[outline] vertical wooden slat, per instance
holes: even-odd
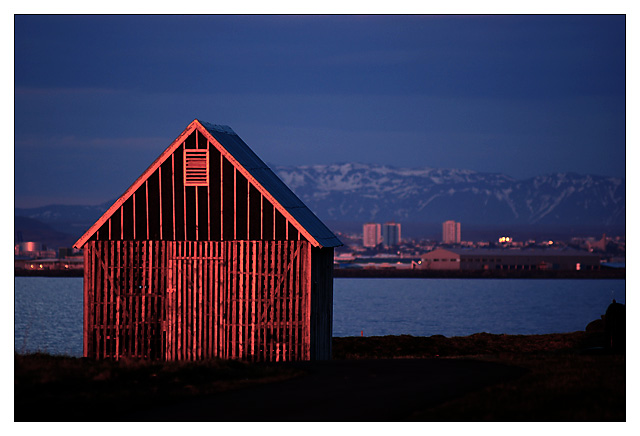
[[[188,266],[183,258],[186,254],[187,246],[187,241],[181,241],[180,245],[180,250],[178,263],[180,266],[180,282],[179,286],[180,298],[180,317],[181,331],[179,335],[181,347],[180,358],[182,360],[187,360],[188,352],[187,346],[188,328],[186,315],[188,306],[187,287],[186,278]]]
[[[184,241],[188,240],[187,225],[187,210],[186,193],[187,187],[185,183],[183,181],[183,212],[184,234]],[[184,157],[182,163],[183,164],[183,168],[181,170],[184,178],[185,169],[184,171],[185,159]],[[186,151],[186,144],[184,141],[182,145],[184,151],[185,149]]]
[[[217,259],[213,261],[213,273],[210,277],[210,286],[209,286],[212,297],[212,331],[213,335],[212,340],[212,357],[220,357],[219,342],[220,323],[219,316],[219,270],[221,261]],[[214,251],[214,256],[217,258],[222,257],[219,255],[222,242],[216,242],[212,242]]]
[[[126,325],[128,318],[127,313],[128,307],[127,303],[129,291],[128,292],[129,269],[131,264],[128,261],[127,253],[129,241],[120,241],[121,249],[121,272],[120,295],[120,330],[119,337],[120,357],[125,357],[128,349],[126,340],[127,336],[127,325]]]
[[[120,214],[119,212],[120,218],[120,239],[123,240],[124,240],[124,204],[123,204],[120,209]]]
[[[166,286],[165,275],[167,271],[165,259],[166,255],[166,241],[156,241],[156,262],[157,268],[155,276],[155,280],[156,286],[155,290],[156,302],[156,310],[157,315],[156,325],[157,333],[156,340],[157,347],[156,359],[163,359],[165,352],[164,343],[164,322],[166,318],[164,311],[165,310],[164,301],[166,294]]]
[[[129,269],[130,271],[130,285],[128,301],[129,318],[128,321],[128,334],[129,344],[128,355],[132,357],[135,356],[135,311],[136,289],[136,277],[135,270],[136,266],[134,262],[136,262],[136,241],[130,241],[129,259],[130,265]]]
[[[148,254],[148,250],[149,242],[145,240],[141,242],[142,248],[142,260],[140,272],[141,280],[140,312],[139,337],[139,349],[138,353],[139,357],[145,357],[146,351],[146,344],[148,336],[147,328],[148,324],[147,312],[148,308],[148,297],[147,293],[148,287],[148,274],[151,264]]]
[[[287,326],[288,336],[288,351],[287,360],[291,360],[294,355],[294,315],[293,304],[295,297],[294,277],[295,271],[292,264],[295,262],[295,244],[293,241],[289,241],[290,252],[289,263],[287,270],[288,294],[287,292],[288,312],[287,320],[288,328]]]
[[[238,258],[239,274],[239,285],[238,290],[239,304],[238,302],[239,310],[238,314],[239,336],[239,357],[241,358],[245,357],[245,353],[246,341],[245,342],[246,333],[245,322],[246,324],[245,295],[245,259],[246,255],[245,250],[245,243],[239,240],[238,244],[240,253]]]
[[[198,307],[198,325],[197,329],[198,333],[198,342],[197,346],[198,354],[198,360],[203,359],[203,351],[205,340],[203,322],[203,295],[204,285],[203,287],[204,265],[206,264],[206,260],[202,259],[198,261],[199,270],[197,275],[198,285],[197,293]],[[197,242],[199,256],[203,259],[205,256],[203,248],[205,248],[203,243]]]
[[[181,241],[176,243],[176,274],[177,278],[176,295],[177,302],[176,311],[176,322],[177,326],[176,337],[177,348],[176,353],[176,359],[181,360],[184,358],[183,353],[183,308],[183,262],[180,258],[182,255],[182,251],[185,243]]]
[[[104,323],[104,351],[106,359],[111,357],[111,338],[112,334],[111,327],[111,303],[112,299],[111,296],[112,292],[109,280],[110,276],[110,269],[109,261],[111,249],[109,241],[103,241],[103,258],[101,264],[103,270],[104,292],[104,312],[105,316]]]
[[[202,291],[203,295],[203,335],[204,339],[203,348],[203,358],[211,358],[211,310],[212,306],[211,305],[209,279],[211,271],[211,266],[213,262],[211,248],[211,241],[203,242],[205,258],[208,259],[203,262],[203,287]]]
[[[148,184],[148,180],[149,179],[145,180],[145,195],[146,225],[146,240],[150,240],[149,233],[149,195]]]
[[[301,269],[302,243],[298,242],[297,244],[298,250],[298,255],[296,256],[296,260],[295,271],[296,269],[294,288],[295,286],[295,294],[294,317],[296,321],[295,333],[296,355],[297,360],[302,359],[302,350],[303,350],[300,330],[302,327],[301,313],[300,306],[302,301],[301,282],[301,276],[300,278]]]
[[[267,337],[266,333],[267,331],[266,327],[267,323],[266,301],[266,288],[267,284],[264,252],[266,244],[264,241],[260,240],[258,243],[259,250],[258,261],[258,271],[259,283],[258,287],[259,299],[259,326],[260,324],[259,335],[260,358],[263,362],[267,360],[266,347],[267,349]]]
[[[194,194],[195,196],[194,202],[195,204],[195,239],[197,242],[200,238],[199,237],[199,198],[198,191],[199,187],[198,186],[194,186],[193,188],[195,192]]]
[[[133,332],[133,356],[138,357],[139,348],[138,333],[140,322],[140,312],[141,278],[140,264],[141,262],[141,241],[134,241],[134,245],[135,271],[134,295],[133,296],[133,314],[132,318]]]
[[[222,323],[222,327],[220,330],[221,337],[219,339],[220,352],[219,356],[223,358],[227,358],[226,349],[225,345],[228,341],[227,337],[227,315],[228,311],[227,286],[228,288],[227,273],[229,268],[228,241],[221,241],[221,247],[223,254],[224,262],[221,264],[219,277],[220,281],[218,288],[219,298],[220,322]]]
[[[189,340],[190,360],[196,360],[195,347],[197,314],[196,313],[196,291],[197,293],[196,284],[195,273],[197,266],[197,260],[189,261],[189,277],[188,281],[189,293],[190,293],[189,298],[190,309],[189,314],[189,331],[190,329]],[[189,245],[189,257],[195,257],[195,253],[196,243],[190,240]]]
[[[198,241],[199,239],[199,205],[198,186],[194,186],[195,204],[195,240]],[[194,131],[195,141],[195,145],[196,151],[198,148],[198,142],[199,136],[198,131]],[[209,176],[207,173],[207,180]],[[186,161],[186,155],[185,157],[185,163]],[[208,173],[208,166],[207,167],[207,171]],[[186,163],[185,166],[186,169]],[[208,161],[207,164],[208,165]]]
[[[158,276],[160,273],[160,269],[157,263],[158,261],[158,241],[152,240],[154,241],[150,241],[150,254],[152,267],[151,269],[149,289],[149,298],[150,300],[148,316],[149,322],[149,330],[148,347],[147,351],[149,359],[155,359],[156,354],[158,351],[158,336],[159,334],[158,327],[161,316],[158,310]]]
[[[115,257],[116,245],[110,241],[106,243],[109,247],[109,253],[108,264],[107,264],[109,276],[108,280],[109,284],[109,301],[110,299],[109,308],[109,351],[111,358],[116,358],[117,354],[116,343],[116,308],[115,269],[116,271]]]
[[[280,321],[279,292],[278,283],[280,280],[280,275],[281,269],[280,265],[281,259],[280,253],[281,249],[281,244],[279,240],[274,243],[274,279],[272,285],[273,289],[274,309],[274,354],[276,362],[280,360]]]
[[[185,241],[184,245],[185,251],[183,254],[184,259],[182,260],[184,268],[184,282],[183,284],[185,293],[184,298],[185,314],[184,318],[185,328],[185,344],[184,348],[185,352],[185,360],[191,360],[192,352],[191,346],[192,332],[192,324],[191,326],[192,316],[191,312],[192,308],[192,292],[190,283],[191,277],[192,262],[186,260],[190,254],[191,246],[190,241]]]
[[[123,356],[123,349],[127,349],[124,343],[124,334],[123,323],[126,318],[124,314],[126,297],[126,267],[127,265],[125,255],[124,241],[118,241],[118,274],[117,278],[118,282],[117,311],[117,339],[118,359]]]
[[[90,254],[93,249],[93,241],[88,241],[84,248],[83,255],[84,260],[83,307],[83,357],[89,357],[89,337],[90,335],[89,326],[92,325],[90,316],[92,307],[91,299],[93,298],[93,290]]]
[[[137,196],[135,192],[132,196],[132,216],[133,236],[134,241],[136,238],[136,198]]]
[[[176,360],[176,325],[177,321],[176,312],[177,304],[176,283],[177,277],[174,273],[176,266],[176,241],[169,241],[170,255],[168,273],[168,291],[167,296],[168,302],[167,306],[168,330],[168,344],[167,344],[169,359],[172,360]]]
[[[243,320],[244,332],[243,336],[244,346],[243,358],[247,358],[250,354],[249,350],[250,344],[249,340],[250,332],[250,294],[249,270],[250,254],[250,247],[249,242],[245,240],[242,244],[244,248],[243,251],[242,261],[244,265],[244,270],[243,274],[244,278],[243,291],[243,300],[241,304],[242,305],[244,314],[242,318]]]
[[[174,240],[177,240],[176,233],[176,210],[175,175],[175,159],[173,153],[171,156],[171,166],[172,170],[171,177],[172,201],[172,227],[173,225],[172,233]]]
[[[235,241],[237,238],[237,182],[237,170],[234,166],[233,171],[233,216],[234,218],[233,223],[234,228],[233,231],[233,237]]]
[[[164,241],[164,259],[163,266],[165,270],[164,281],[164,309],[164,332],[163,343],[165,360],[173,360],[172,349],[172,328],[173,324],[172,315],[172,268],[173,268],[171,259],[172,245],[172,241]]]
[[[224,279],[225,283],[224,287],[225,295],[224,301],[225,317],[224,358],[227,359],[231,358],[232,351],[231,348],[231,343],[233,339],[232,330],[233,309],[232,296],[232,287],[233,283],[232,276],[232,271],[234,267],[233,262],[233,241],[226,241],[225,244],[226,258],[225,256],[226,262]]]
[[[162,164],[158,168],[158,178],[159,212],[159,236],[160,240],[164,240],[163,229],[163,214],[162,191]]]
[[[120,347],[121,333],[120,329],[121,319],[121,301],[122,285],[121,287],[122,279],[122,241],[116,241],[116,257],[117,261],[115,262],[116,272],[115,280],[116,288],[114,293],[116,300],[116,306],[115,310],[116,314],[115,323],[115,340],[116,360],[119,360],[121,353]]]
[[[207,195],[207,226],[209,238],[207,239],[211,240],[214,239],[211,226],[211,202],[210,191],[211,177],[210,173],[208,177],[210,182],[206,185]],[[207,162],[207,168],[211,168],[210,160],[211,160],[210,144],[207,139],[207,147],[206,145],[207,153],[207,159],[209,159],[209,162]]]
[[[143,315],[144,319],[143,326],[143,334],[142,351],[141,355],[145,358],[149,358],[150,348],[151,348],[152,324],[151,310],[153,303],[152,289],[153,271],[153,263],[154,261],[152,249],[154,242],[147,239],[145,248],[146,258],[145,266],[143,271],[146,278],[143,287],[143,296],[144,300],[142,305],[143,309]]]
[[[250,347],[252,360],[256,360],[256,334],[257,336],[256,327],[256,289],[258,277],[257,274],[259,268],[257,260],[257,242],[252,240],[251,245],[252,249],[251,266],[252,277],[251,282],[251,343]]]
[[[101,285],[99,265],[99,240],[94,242],[93,259],[94,295],[93,319],[94,321],[94,350],[96,358],[100,359],[102,357],[100,354],[101,322],[101,307],[100,303],[101,299]]]
[[[220,241],[224,241],[224,232],[223,234],[224,226],[224,197],[223,193],[224,179],[223,168],[224,158],[221,152],[220,154]]]
[[[145,288],[146,299],[144,305],[146,314],[145,333],[146,342],[144,356],[146,358],[151,358],[151,349],[153,333],[154,321],[152,309],[154,305],[154,295],[155,291],[154,282],[155,271],[154,267],[155,259],[154,253],[155,241],[147,241],[147,263],[148,275]]]
[[[100,256],[97,263],[101,273],[101,306],[102,310],[101,327],[101,358],[105,358],[108,357],[107,352],[108,322],[108,277],[106,269],[106,259],[108,255],[107,252],[108,248],[106,243],[102,241],[99,241],[100,247]]]
[[[210,358],[215,356],[215,350],[217,333],[218,325],[217,327],[216,309],[218,301],[216,300],[214,284],[216,281],[216,272],[218,268],[217,252],[218,242],[214,241],[211,241],[209,247],[209,251],[214,259],[210,262],[207,291],[209,296],[209,301],[210,321],[209,326],[210,330],[209,335],[210,335],[209,342],[209,356]]]
[[[192,359],[197,360],[198,337],[199,339],[198,332],[199,328],[198,323],[198,305],[197,307],[198,299],[198,271],[200,263],[197,259],[198,255],[198,250],[199,244],[196,242],[192,242],[192,252],[191,254],[195,259],[191,262],[192,266],[191,288],[192,296],[192,315],[193,319],[192,326]]]
[[[305,249],[301,251],[305,254],[304,259],[304,286],[303,288],[305,296],[305,354],[304,356],[305,360],[310,359],[311,345],[310,317],[311,311],[311,293],[312,289],[311,282],[311,248],[309,243],[305,243]]]
[[[259,241],[260,249],[260,276],[261,284],[259,289],[260,291],[261,305],[260,303],[261,311],[260,313],[262,326],[261,333],[262,361],[268,361],[267,346],[267,342],[268,338],[267,333],[267,313],[268,309],[267,302],[267,287],[268,283],[267,274],[268,269],[266,263],[268,242],[263,241]]]
[[[90,302],[91,306],[91,310],[90,314],[91,320],[90,328],[91,338],[91,345],[92,357],[99,358],[98,353],[98,341],[99,335],[98,328],[99,322],[99,307],[98,303],[99,285],[96,267],[96,251],[98,250],[96,241],[92,241],[92,250],[90,251],[91,277],[92,291],[93,289],[92,297]]]
[[[185,311],[185,348],[186,360],[192,360],[192,351],[191,347],[192,341],[192,288],[190,284],[192,273],[192,262],[190,262],[185,259],[183,262],[185,272],[184,283],[185,293],[184,297]],[[190,241],[185,241],[185,249],[184,258],[189,257],[191,249],[191,245]]]
[[[275,269],[276,265],[275,260],[276,246],[275,242],[272,242],[269,252],[268,261],[270,265],[269,271],[270,273],[268,289],[269,291],[269,309],[270,313],[269,322],[269,329],[270,333],[269,338],[269,361],[275,361],[275,343],[277,339],[277,333],[275,323],[275,281]]]
[[[192,272],[192,266],[193,264],[185,259],[184,261],[185,277],[184,283],[185,293],[185,325],[186,327],[185,342],[186,360],[192,360],[192,347],[191,349],[192,341],[192,288],[191,284]],[[185,250],[184,256],[185,258],[189,257],[191,249],[191,245],[190,241],[185,241]]]
[[[126,356],[130,349],[128,342],[128,323],[130,319],[129,314],[129,308],[131,299],[130,295],[131,293],[130,289],[131,271],[132,265],[129,258],[129,247],[132,241],[122,241],[122,274],[121,297],[121,342],[120,346],[122,350],[121,356]]]
[[[237,272],[238,268],[237,261],[237,244],[234,240],[231,245],[232,253],[232,270],[231,272],[232,276],[231,293],[230,297],[231,301],[231,324],[232,328],[231,333],[231,358],[236,358],[236,347],[238,339],[237,334]]]
[[[200,333],[201,341],[199,346],[201,358],[203,359],[207,357],[208,339],[207,307],[207,277],[208,263],[210,262],[208,252],[208,242],[203,241],[199,243],[202,255],[201,266],[201,273],[199,279],[200,284],[199,297],[199,302],[201,320]]]
[[[94,250],[93,268],[94,284],[94,317],[95,339],[94,349],[95,349],[96,358],[102,358],[101,351],[101,309],[102,287],[101,283],[99,255],[100,250],[99,241],[95,241]]]

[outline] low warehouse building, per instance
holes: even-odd
[[[506,249],[460,249],[456,248],[446,249],[438,248],[422,256],[421,268],[433,270],[585,270],[600,269],[600,257],[591,253],[575,250],[543,249],[518,250]]]

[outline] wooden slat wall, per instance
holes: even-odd
[[[214,357],[255,361],[308,360],[311,356],[311,246],[307,241],[89,241],[85,248],[85,284],[84,353],[86,357],[118,359],[123,356],[154,360],[199,360]]]

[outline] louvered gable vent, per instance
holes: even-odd
[[[184,176],[184,186],[208,186],[209,181],[208,180],[208,150],[202,149],[184,149],[184,163],[185,167]]]

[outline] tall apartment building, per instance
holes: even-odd
[[[399,245],[401,240],[401,225],[398,223],[392,222],[388,222],[382,225],[382,241],[383,245],[388,247],[393,246]]]
[[[381,229],[381,225],[377,223],[365,223],[363,226],[363,246],[368,248],[372,248],[378,246],[382,242]]]
[[[459,244],[461,241],[461,236],[460,223],[452,220],[448,220],[443,223],[443,234],[442,239],[443,243],[450,244]]]

